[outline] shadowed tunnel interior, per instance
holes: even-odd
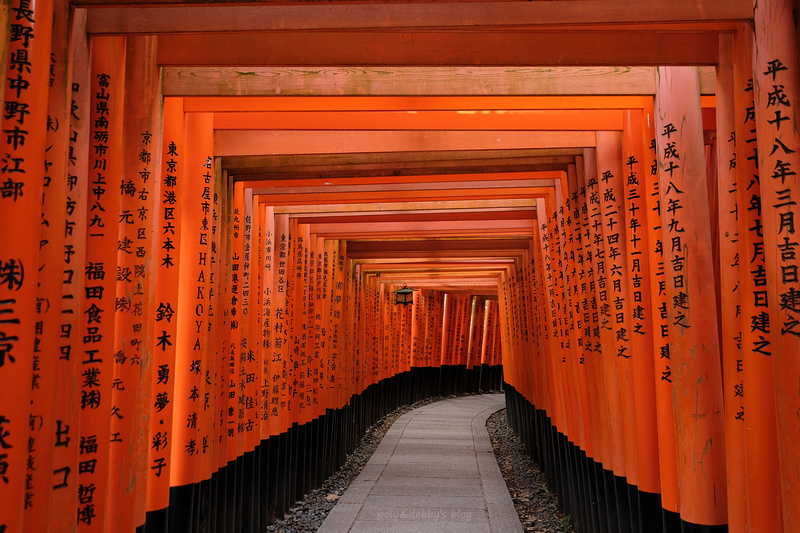
[[[510,423],[543,469],[578,531],[800,531],[800,450],[796,413],[800,411],[800,288],[794,218],[798,195],[800,76],[796,0],[680,0],[644,3],[628,0],[393,2],[241,2],[129,0],[11,0],[0,5],[5,79],[0,162],[0,531],[260,532],[339,467],[371,423],[395,408],[429,396],[503,389]]]

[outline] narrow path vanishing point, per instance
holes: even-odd
[[[487,394],[451,399],[431,404],[404,414],[394,423],[365,467],[341,497],[320,528],[318,533],[450,533],[515,533],[523,530],[494,455],[486,426],[487,417],[506,406],[503,394]]]

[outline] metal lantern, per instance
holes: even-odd
[[[403,288],[393,291],[396,297],[395,301],[397,305],[403,305],[405,306],[413,303],[413,294],[414,290],[409,288],[404,284]]]

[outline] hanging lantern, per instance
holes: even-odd
[[[403,305],[405,306],[413,303],[413,296],[414,290],[409,288],[404,284],[403,288],[393,291],[396,296],[395,304],[399,305]]]

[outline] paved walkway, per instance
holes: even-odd
[[[390,533],[448,533],[514,533],[523,531],[495,458],[485,424],[488,417],[506,405],[502,394],[487,394],[447,400],[428,405],[404,414],[394,423],[361,473],[341,497],[321,527],[318,533]]]

